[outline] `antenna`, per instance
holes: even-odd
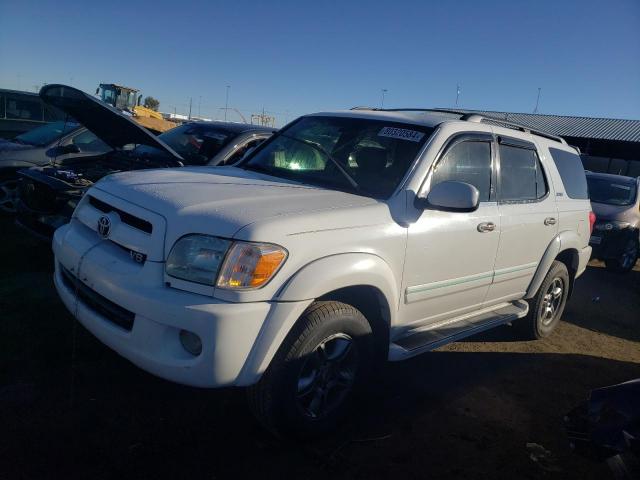
[[[379,108],[384,108],[384,104],[385,94],[386,94],[388,90],[384,88],[382,89],[381,90],[381,107]]]
[[[456,98],[455,105],[456,109],[458,106],[460,93],[460,91],[461,93],[459,84],[457,84],[456,89]]]
[[[534,114],[536,114],[538,113],[538,109],[541,92],[541,88],[539,87],[538,87],[538,91],[536,103],[535,107],[533,111]]]

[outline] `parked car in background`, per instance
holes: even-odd
[[[79,199],[92,184],[110,173],[151,168],[180,167],[187,165],[222,165],[235,163],[250,149],[256,146],[270,136],[275,129],[248,124],[213,122],[189,122],[156,136],[120,111],[77,89],[62,85],[48,85],[41,90],[41,96],[46,103],[56,106],[76,119],[111,149],[106,153],[75,158],[64,156],[68,153],[64,146],[49,153],[55,157],[53,165],[22,170],[19,194],[17,222],[38,236],[49,238],[55,229],[68,221]]]
[[[10,140],[0,140],[0,213],[9,214],[15,214],[18,194],[18,170],[29,167],[50,165],[51,161],[49,154],[55,148],[60,155],[59,161],[80,158],[106,152],[112,149],[98,138],[90,131],[76,123],[59,121],[42,125]]]
[[[634,268],[640,254],[640,178],[634,178],[610,174],[587,172],[587,179],[591,202],[597,219],[590,241],[593,251],[593,257],[604,261],[607,269],[623,273],[628,272]]]
[[[129,172],[111,175],[92,186],[78,204],[71,221],[54,234],[55,286],[66,307],[103,342],[146,371],[172,381],[200,387],[247,386],[250,406],[266,427],[281,434],[309,435],[330,429],[344,416],[354,393],[383,360],[400,361],[498,325],[514,321],[526,339],[548,337],[559,322],[576,278],[584,272],[591,253],[588,242],[592,220],[584,171],[576,150],[557,137],[476,115],[446,115],[442,112],[358,110],[303,116],[275,134],[234,166]]]
[[[71,120],[66,118],[65,114],[53,106],[44,104],[37,93],[4,89],[0,89],[0,138],[9,139],[49,122]]]

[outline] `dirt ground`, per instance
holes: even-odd
[[[578,282],[559,329],[546,341],[518,342],[513,328],[507,326],[402,363],[389,364],[377,379],[372,392],[336,434],[322,440],[294,444],[278,441],[262,430],[250,415],[241,390],[206,391],[171,384],[139,370],[98,342],[71,318],[55,295],[51,282],[52,258],[47,246],[32,242],[4,218],[0,226],[0,479],[105,478],[167,479],[282,478],[387,478],[426,479],[449,478],[498,479],[611,479],[606,466],[580,458],[570,451],[562,426],[563,414],[585,398],[590,389],[640,377],[640,267],[626,276],[610,274],[595,262]],[[550,453],[540,461],[533,461],[526,443],[537,443]]]

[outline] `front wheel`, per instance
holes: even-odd
[[[534,297],[528,301],[529,305],[529,311],[526,317],[520,321],[523,328],[523,333],[526,339],[540,339],[549,336],[559,322],[565,307],[569,292],[570,280],[567,268],[562,262],[554,261],[551,267]]]
[[[630,238],[626,241],[623,249],[617,258],[604,260],[607,270],[619,273],[626,273],[632,270],[636,263],[640,254],[640,250],[637,238]]]
[[[278,435],[313,436],[334,428],[347,412],[354,394],[366,380],[368,367],[372,365],[374,357],[374,344],[370,325],[360,311],[350,305],[339,302],[330,301],[313,303],[298,321],[281,346],[261,380],[247,391],[249,404],[257,418],[270,430]]]
[[[18,178],[13,174],[4,174],[0,173],[0,214],[11,215],[16,212],[16,206],[18,195]]]

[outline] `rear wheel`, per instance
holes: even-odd
[[[617,258],[613,259],[605,259],[605,265],[608,270],[618,273],[627,273],[633,269],[637,261],[640,254],[640,250],[637,238],[630,237],[625,243],[623,249]]]
[[[285,340],[260,381],[248,389],[249,404],[257,418],[269,429],[278,435],[313,436],[334,428],[347,412],[354,394],[366,380],[368,368],[373,362],[374,344],[370,325],[360,311],[348,304],[333,301],[314,303],[301,317]]]
[[[0,173],[0,214],[9,215],[16,213],[16,204],[18,196],[18,179],[14,173]]]
[[[528,314],[521,322],[524,336],[528,339],[540,339],[549,336],[559,322],[564,310],[569,291],[570,280],[567,268],[562,262],[554,261],[536,294],[532,299],[528,300],[529,306],[529,310]]]

